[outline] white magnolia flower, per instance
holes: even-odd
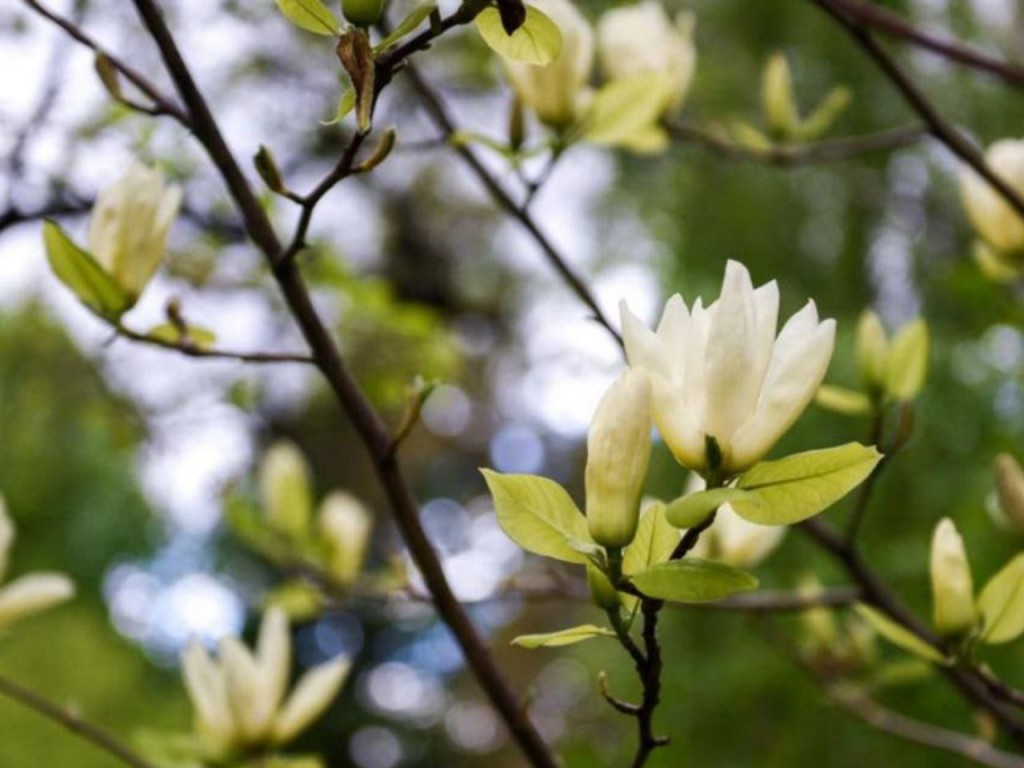
[[[562,46],[558,57],[548,65],[540,66],[511,61],[504,62],[510,84],[520,100],[535,112],[539,120],[555,128],[564,128],[574,123],[586,101],[588,92],[587,85],[593,65],[594,55],[593,30],[587,21],[569,0],[531,0],[530,4],[548,16],[560,29],[562,36]]]
[[[336,491],[329,494],[322,503],[319,518],[320,531],[328,546],[327,568],[341,584],[348,585],[354,583],[363,567],[372,529],[372,519],[364,504],[351,494],[343,491]]]
[[[973,627],[977,618],[975,606],[972,577],[962,537],[951,520],[945,517],[938,523],[933,534],[930,563],[930,570],[933,598],[933,621],[935,629],[940,635],[956,635],[965,633]]]
[[[285,697],[291,669],[291,644],[287,615],[279,608],[271,608],[265,613],[260,629],[255,652],[251,652],[235,637],[224,638],[219,647],[218,658],[214,659],[198,641],[192,640],[182,657],[183,679],[194,710],[196,731],[212,755],[227,755],[231,750],[285,744],[312,723],[331,703],[346,678],[351,664],[347,658],[339,657],[309,670],[300,678],[290,696]]]
[[[673,111],[681,107],[689,90],[695,70],[697,54],[693,39],[695,16],[690,12],[680,11],[672,21],[659,0],[646,0],[636,4],[607,11],[601,17],[597,25],[598,53],[602,69],[608,79],[617,79],[649,72],[662,73],[670,79],[671,87],[667,90],[671,95],[665,109]]]
[[[634,539],[638,523],[641,500],[651,452],[650,384],[642,371],[627,371],[614,382],[598,404],[588,435],[588,455],[585,473],[586,515],[591,536],[598,543],[607,547],[622,548]]]
[[[97,263],[118,283],[133,300],[138,298],[163,259],[166,245],[167,234],[180,206],[182,191],[178,186],[165,187],[162,171],[136,162],[118,182],[100,193],[92,211],[89,230],[89,248]]]
[[[736,513],[732,506],[726,503],[718,507],[714,523],[701,536],[691,552],[694,557],[718,561],[737,568],[748,569],[757,566],[776,549],[784,538],[787,528],[783,526],[763,526],[749,522]],[[703,490],[706,486],[705,480],[696,473],[691,473],[686,489],[687,493]]]
[[[825,374],[834,346],[835,322],[830,319],[819,321],[813,300],[789,319],[776,338],[779,292],[774,281],[754,290],[747,268],[732,260],[727,265],[720,298],[705,309],[699,298],[689,311],[678,293],[669,300],[656,333],[648,329],[623,303],[621,307],[624,340],[630,365],[647,371],[652,384],[653,418],[665,442],[681,464],[704,473],[708,470],[707,443],[713,437],[721,454],[720,474],[730,475],[748,468],[762,458],[808,406]]]
[[[1024,255],[1024,221],[1021,217],[990,184],[971,169],[965,168],[961,174],[961,196],[968,218],[982,242],[982,247],[995,252],[995,257],[1018,256]],[[1007,139],[998,141],[991,145],[985,153],[986,163],[996,174],[1020,194],[1024,194],[1024,140],[1013,140]]]
[[[0,630],[6,629],[20,619],[32,614],[40,612],[70,599],[75,593],[74,583],[64,574],[52,572],[35,572],[17,578],[0,588]],[[0,580],[6,574],[10,550],[15,538],[14,525],[8,514],[2,497],[0,497]]]

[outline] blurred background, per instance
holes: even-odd
[[[314,467],[318,496],[342,487],[365,499],[376,517],[370,572],[391,571],[406,558],[360,444],[315,375],[299,366],[260,367],[192,360],[114,339],[46,270],[38,218],[52,214],[82,238],[92,198],[138,157],[160,163],[186,190],[186,208],[172,232],[169,262],[127,321],[141,331],[161,321],[165,301],[178,296],[189,320],[215,330],[225,348],[302,350],[302,343],[236,214],[193,140],[167,120],[155,122],[112,105],[95,75],[91,55],[14,1],[0,16],[0,297],[0,486],[20,531],[11,570],[62,569],[80,584],[80,598],[0,638],[0,671],[132,739],[191,725],[175,662],[188,637],[252,631],[255,614],[282,577],[240,544],[224,521],[225,498],[250,493],[260,452],[278,436],[298,442]],[[449,150],[400,76],[379,107],[376,124],[398,126],[398,147],[385,165],[334,190],[318,210],[303,267],[362,384],[393,422],[401,416],[407,383],[417,374],[443,380],[402,452],[424,519],[452,581],[542,729],[571,766],[625,765],[634,745],[634,723],[610,711],[597,694],[596,675],[606,669],[616,693],[635,695],[634,677],[618,645],[600,640],[559,651],[509,648],[511,637],[599,619],[586,601],[529,601],[504,589],[510,577],[551,568],[523,555],[498,529],[477,467],[545,474],[581,492],[582,440],[595,403],[620,366],[617,349],[555,275],[523,231],[501,214]],[[866,556],[921,613],[929,610],[926,567],[930,529],[946,514],[963,530],[979,583],[1024,544],[989,520],[992,457],[1003,449],[1021,457],[1024,432],[1022,305],[1018,292],[986,281],[970,258],[971,235],[959,207],[956,161],[933,141],[911,147],[797,170],[734,161],[682,144],[657,157],[632,157],[578,146],[566,154],[535,201],[533,212],[614,317],[619,299],[650,320],[668,295],[714,297],[727,258],[744,260],[758,283],[779,279],[784,318],[812,297],[840,329],[829,382],[853,386],[852,332],[861,309],[875,307],[892,329],[921,314],[933,331],[932,369],[911,442],[883,476],[863,531]],[[429,606],[415,599],[365,596],[295,625],[299,667],[345,652],[357,667],[331,712],[295,748],[329,754],[330,766],[515,766],[523,763]],[[761,766],[956,766],[963,762],[884,736],[828,705],[818,689],[742,614],[672,609],[661,624],[667,664],[660,727],[674,738],[650,765]],[[294,189],[307,190],[332,164],[346,141],[346,125],[327,125],[344,87],[331,44],[287,25],[269,0],[173,0],[162,4],[239,157],[270,146]],[[684,118],[698,126],[756,117],[761,67],[776,50],[789,56],[800,102],[811,106],[835,84],[848,85],[855,101],[830,134],[844,137],[913,123],[915,118],[862,54],[811,4],[695,0],[699,63]],[[510,100],[496,60],[474,34],[459,31],[418,61],[466,130],[504,137]],[[923,53],[901,48],[900,56],[948,116],[982,144],[1019,134],[1024,105],[1019,93]],[[1014,60],[1024,56],[1024,17],[1014,0],[920,0],[887,4],[918,22]],[[110,768],[115,762],[32,714],[0,700],[0,766]],[[109,0],[53,1],[112,51],[166,85],[154,49],[126,4]],[[884,693],[885,702],[922,718],[970,730],[972,713],[942,680],[927,677]],[[764,587],[790,588],[809,570],[834,585],[844,578],[798,531],[757,570]],[[812,408],[777,450],[809,449],[865,437],[868,423]],[[659,447],[650,493],[677,494],[686,476]],[[985,658],[1012,683],[1024,684],[1020,643]],[[284,228],[294,221],[294,206],[268,196],[266,202]],[[501,158],[481,152],[510,187],[517,180]],[[773,619],[775,629],[799,631],[794,617]],[[608,2],[580,6],[593,19]]]

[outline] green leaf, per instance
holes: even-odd
[[[874,608],[862,603],[858,603],[853,607],[857,614],[880,635],[895,645],[923,659],[937,664],[948,665],[951,661],[945,657],[935,648],[904,627]]]
[[[43,225],[43,237],[49,263],[54,273],[76,296],[84,305],[105,319],[116,320],[133,306],[134,302],[123,289],[95,260],[91,254],[77,246],[54,221],[46,220]]]
[[[216,336],[214,332],[206,328],[189,325],[186,330],[187,336],[183,336],[181,329],[177,326],[169,323],[164,323],[151,328],[145,335],[158,341],[169,344],[180,345],[186,342],[200,349],[210,349],[216,341]]]
[[[350,87],[345,90],[340,99],[335,115],[332,119],[325,121],[319,121],[321,125],[328,126],[338,124],[354,109],[356,100],[356,94],[354,89]]]
[[[275,0],[280,10],[287,19],[296,26],[307,31],[322,35],[336,36],[339,32],[339,24],[336,17],[318,0]]]
[[[646,72],[636,75],[614,79],[602,87],[594,97],[582,120],[581,140],[607,146],[627,146],[643,142],[657,124],[672,96],[673,86],[672,80],[666,74],[655,72]]]
[[[658,564],[645,571],[632,575],[629,579],[639,591],[649,597],[684,603],[695,603],[719,600],[735,593],[755,589],[759,582],[752,574],[723,564],[690,558]]]
[[[738,488],[756,492],[757,505],[740,498],[732,502],[733,509],[748,521],[763,525],[789,525],[808,518],[820,512],[839,500],[867,478],[882,456],[875,448],[855,443],[850,443],[837,447],[799,453],[778,460],[759,463],[740,477]]]
[[[374,47],[374,53],[379,52],[398,42],[402,38],[413,31],[438,8],[437,2],[426,2],[416,7],[384,38]]]
[[[896,335],[891,344],[888,357],[885,386],[887,392],[892,398],[903,401],[910,401],[916,398],[924,385],[928,367],[929,335],[927,325],[919,318],[905,327]]]
[[[989,580],[979,595],[977,603],[983,622],[981,637],[982,641],[989,644],[997,644],[1012,641],[1024,633],[1024,553],[1014,558]]]
[[[504,58],[533,65],[544,66],[558,58],[562,47],[562,35],[560,29],[550,18],[533,6],[527,6],[525,22],[511,35],[506,34],[499,11],[493,7],[486,8],[476,16],[475,23],[477,29],[486,44],[493,50]]]
[[[835,122],[848,107],[852,99],[852,95],[849,89],[843,86],[838,86],[830,91],[825,98],[813,112],[801,123],[796,133],[796,138],[802,141],[812,141],[823,135]]]
[[[712,512],[725,503],[737,500],[745,500],[748,504],[756,506],[759,502],[756,494],[737,488],[717,488],[710,490],[698,491],[679,498],[669,504],[666,511],[666,517],[668,522],[675,527],[685,529],[699,524]]]
[[[681,540],[680,531],[668,523],[666,516],[666,505],[661,502],[655,502],[647,505],[642,512],[634,539],[626,548],[623,558],[623,573],[630,575],[643,571],[659,563],[667,561]]]
[[[590,537],[585,518],[566,491],[552,480],[538,476],[502,474],[482,468],[482,473],[493,496],[498,522],[507,535],[524,549],[537,554],[572,563],[585,563],[589,560],[582,550],[595,545]]]
[[[528,649],[534,649],[542,647],[560,647],[574,644],[597,637],[615,637],[615,633],[609,629],[592,625],[582,625],[551,633],[524,635],[517,637],[511,641],[512,645]]]
[[[868,414],[872,408],[870,399],[864,393],[846,388],[830,385],[821,385],[816,393],[815,402],[824,409],[845,415],[854,416]]]

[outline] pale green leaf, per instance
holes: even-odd
[[[574,644],[597,637],[615,637],[615,633],[609,629],[592,625],[582,625],[551,633],[524,635],[519,636],[511,641],[512,645],[528,649],[534,649],[542,647],[560,647]]]
[[[951,663],[938,650],[901,625],[897,623],[876,609],[865,604],[859,603],[853,607],[858,615],[873,629],[884,638],[893,644],[921,658],[934,663],[945,665]]]
[[[321,125],[328,126],[340,123],[355,107],[356,97],[355,91],[351,88],[347,88],[344,92],[339,100],[337,109],[333,118],[325,121],[319,121]]]
[[[812,141],[818,138],[828,131],[849,105],[852,99],[852,95],[849,89],[843,86],[838,86],[830,91],[825,98],[813,112],[800,124],[795,137],[802,141]]]
[[[322,35],[336,36],[339,32],[339,25],[336,17],[318,0],[275,0],[283,15],[296,26],[307,31]]]
[[[882,455],[873,447],[852,442],[841,446],[795,454],[778,460],[759,463],[740,477],[738,484],[739,488],[755,492],[758,504],[752,504],[740,498],[731,503],[734,510],[748,521],[762,525],[788,525],[804,520],[822,511],[840,499],[866,479],[880,460]]]
[[[821,385],[816,393],[815,402],[824,409],[845,415],[854,416],[868,414],[871,410],[871,401],[864,393],[846,388],[830,385]]]
[[[609,146],[628,146],[647,141],[672,97],[674,85],[670,77],[661,72],[646,72],[636,75],[614,79],[603,86],[593,98],[582,120],[581,140],[592,143]]]
[[[923,387],[927,373],[929,346],[929,335],[927,325],[919,318],[902,329],[892,341],[888,356],[886,376],[886,391],[892,398],[903,401],[910,401],[917,397]]]
[[[634,540],[626,547],[623,559],[623,573],[631,575],[647,569],[656,564],[667,561],[681,540],[681,532],[667,522],[666,515],[666,505],[661,502],[654,502],[647,505],[642,512]]]
[[[666,510],[666,519],[672,525],[678,528],[687,529],[699,524],[713,511],[723,504],[738,500],[743,500],[749,505],[756,506],[760,503],[755,493],[737,488],[717,488],[709,490],[698,491],[679,498],[670,503]]]
[[[475,17],[476,28],[487,45],[498,54],[507,59],[532,65],[545,66],[558,58],[562,47],[562,35],[558,26],[546,15],[533,6],[527,6],[525,22],[511,35],[506,34],[498,9],[493,7],[486,8]]]
[[[396,43],[405,36],[413,31],[436,10],[438,6],[436,2],[426,2],[415,7],[396,26],[393,30],[374,47],[375,52],[381,51]]]
[[[590,537],[586,521],[567,492],[556,482],[540,476],[503,474],[483,468],[482,473],[493,496],[498,522],[507,535],[523,548],[533,553],[572,563],[586,563],[589,558],[580,550],[595,544]]]
[[[752,574],[723,564],[691,558],[659,563],[645,571],[632,575],[629,579],[639,591],[649,597],[684,603],[695,603],[719,600],[735,593],[755,589],[759,582]]]
[[[987,644],[997,644],[1012,641],[1024,633],[1024,553],[1014,558],[989,580],[979,595],[977,604],[983,620],[981,639]]]
[[[186,342],[199,349],[208,349],[212,347],[217,339],[214,331],[198,326],[187,326],[187,335],[183,336],[181,329],[171,323],[164,323],[151,328],[145,335],[163,343],[181,345]]]
[[[91,254],[77,246],[55,222],[47,220],[43,225],[43,237],[49,263],[53,272],[75,295],[87,307],[106,319],[117,319],[134,305],[134,301],[124,290],[95,260]]]

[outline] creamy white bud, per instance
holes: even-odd
[[[650,384],[642,371],[627,371],[616,380],[602,398],[595,413],[588,436],[588,455],[585,473],[586,511],[590,534],[597,543],[607,547],[622,548],[632,541],[637,529],[640,505],[651,453]]]
[[[720,298],[706,309],[699,298],[689,310],[679,296],[670,298],[656,332],[650,330],[622,304],[623,336],[630,367],[646,371],[651,380],[653,417],[661,435],[679,463],[702,472],[708,471],[707,438],[714,438],[721,453],[720,473],[727,476],[749,468],[764,456],[807,407],[824,378],[834,346],[835,323],[831,318],[820,322],[813,301],[793,316],[776,336],[779,295],[774,281],[755,289],[745,266],[731,260],[727,265]]]
[[[963,540],[951,519],[943,518],[936,527],[932,541],[930,570],[933,598],[933,621],[935,630],[941,635],[948,636],[960,635],[970,631],[975,624],[977,616],[975,604],[972,578]]]
[[[585,18],[569,0],[531,0],[530,4],[546,15],[558,26],[562,36],[561,50],[557,58],[547,65],[541,66],[511,61],[504,61],[509,82],[519,99],[535,113],[540,121],[555,128],[565,128],[575,123],[588,98],[587,84],[593,67],[594,53],[593,31]]]
[[[182,191],[177,186],[165,187],[162,171],[136,162],[117,183],[99,193],[91,215],[89,233],[89,248],[97,262],[124,290],[133,300],[137,300],[164,258],[168,233],[180,206]]]
[[[308,535],[311,519],[312,497],[309,468],[301,452],[292,442],[278,441],[267,451],[261,463],[259,473],[259,484],[262,509],[267,519],[276,529],[299,541]]]
[[[75,593],[74,583],[63,573],[35,572],[17,578],[0,589],[0,627],[5,627],[26,616],[40,612],[71,599]]]
[[[327,567],[333,577],[343,585],[350,585],[355,582],[363,567],[372,529],[372,519],[366,507],[354,495],[340,491],[335,491],[328,495],[322,503],[319,520],[321,534],[327,544],[328,554]]]
[[[886,382],[889,341],[880,317],[872,310],[864,310],[859,319],[856,333],[855,346],[857,360],[863,381],[869,389],[880,390]]]
[[[625,78],[651,72],[667,75],[671,86],[667,89],[669,97],[665,107],[668,112],[680,109],[690,88],[696,65],[697,54],[693,39],[695,19],[692,13],[680,12],[673,22],[659,0],[645,0],[639,3],[610,10],[602,15],[597,25],[597,46],[602,70],[608,79]]]
[[[1003,258],[1024,255],[1024,220],[1005,200],[1002,195],[972,169],[966,168],[961,172],[961,196],[967,215],[979,238]],[[1024,194],[1024,140],[1013,140],[1007,139],[998,141],[991,145],[985,153],[986,165],[1019,194]]]
[[[334,660],[310,669],[299,680],[294,690],[275,720],[273,731],[273,739],[275,743],[284,743],[292,739],[323,713],[334,699],[345,680],[351,666],[348,658],[340,657]]]

